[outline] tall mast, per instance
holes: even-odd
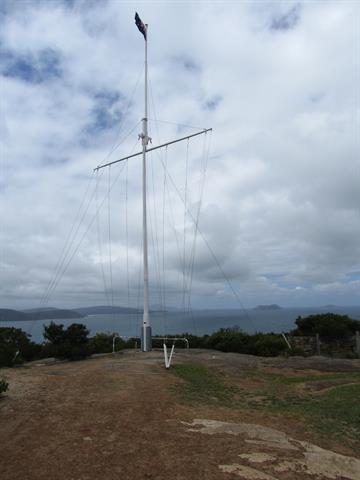
[[[144,286],[144,299],[143,322],[141,336],[141,350],[145,352],[152,350],[152,343],[149,310],[149,284],[148,261],[147,221],[147,204],[146,200],[147,194],[146,165],[146,151],[149,140],[148,133],[148,84],[147,46],[148,32],[148,25],[145,23],[145,106],[145,112],[144,117],[142,120],[142,133],[140,136],[142,139],[142,165],[143,173],[142,177],[143,195],[143,264]]]
[[[201,131],[182,138],[176,139],[155,147],[147,148],[150,139],[148,135],[148,72],[147,51],[148,25],[143,23],[136,11],[135,16],[135,23],[145,40],[145,112],[142,121],[142,132],[139,136],[142,141],[142,151],[138,152],[108,163],[97,166],[94,170],[95,171],[126,160],[130,158],[142,155],[142,164],[143,210],[143,263],[144,285],[144,298],[143,321],[141,332],[141,348],[143,352],[151,351],[152,347],[152,336],[150,323],[149,306],[149,284],[148,261],[147,219],[147,202],[146,198],[147,194],[146,165],[146,153],[155,150],[162,148],[211,131],[213,129],[204,129]]]

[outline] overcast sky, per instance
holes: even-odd
[[[1,236],[0,306],[10,308],[35,307],[43,304],[62,307],[111,303],[111,277],[114,303],[138,305],[141,256],[141,156],[93,174],[93,167],[142,149],[138,141],[143,113],[144,73],[144,40],[134,23],[135,10],[149,27],[150,126],[153,145],[198,131],[178,124],[212,128],[214,132],[148,157],[150,272],[152,304],[160,303],[159,291],[165,283],[167,302],[178,307],[188,303],[190,286],[193,307],[239,307],[225,276],[245,307],[274,302],[284,306],[360,305],[360,1],[170,1],[0,0],[1,150],[0,193]],[[194,223],[200,205],[199,232],[194,236]],[[167,163],[169,175],[164,176],[163,164]],[[192,255],[196,252],[192,277]]]

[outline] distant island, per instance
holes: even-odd
[[[79,313],[83,316],[103,314],[111,314],[115,313],[124,314],[136,314],[140,312],[140,310],[136,308],[128,307],[122,307],[113,305],[115,306],[100,306],[82,307],[71,310]]]
[[[72,310],[52,308],[41,308],[37,309],[32,309],[21,311],[16,310],[12,309],[0,309],[0,322],[25,321],[45,320],[52,319],[72,319],[83,318],[85,315],[79,312]]]
[[[273,310],[279,310],[283,308],[276,304],[271,304],[269,305],[259,305],[254,308],[254,310],[262,310],[266,311]]]
[[[23,310],[7,309],[0,309],[0,322],[32,321],[39,320],[71,319],[78,319],[93,315],[120,314],[137,314],[142,312],[139,309],[130,307],[110,306],[92,306],[90,307],[83,307],[72,309],[61,309],[52,307],[27,309]]]

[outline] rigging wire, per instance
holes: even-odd
[[[104,292],[106,300],[107,305],[110,306],[110,301],[107,283],[104,268],[103,256],[102,239],[100,225],[100,214],[99,216],[98,214],[96,223],[97,225],[97,235],[98,243],[99,255],[101,270],[102,277],[104,288]],[[97,174],[96,202],[96,208],[98,208],[99,204],[98,191],[99,177]],[[98,175],[98,170],[97,173]]]
[[[159,304],[162,305],[162,292],[161,277],[160,258],[159,247],[158,232],[157,224],[158,226],[156,210],[157,212],[155,197],[156,199],[155,192],[154,163],[154,162],[150,162],[151,168],[152,191],[153,209],[153,214],[151,213],[151,209],[149,209],[149,216],[150,230],[153,247],[154,254],[154,258],[155,274],[158,286]],[[155,235],[153,234],[155,229]]]
[[[109,264],[110,287],[112,313],[114,318],[115,314],[114,313],[114,297],[113,282],[112,259],[111,235],[111,201],[110,203],[111,197],[111,165],[108,168],[108,188],[107,197],[108,203],[107,201],[108,211],[108,242]]]
[[[188,292],[189,290],[187,311],[190,313],[192,320],[195,333],[197,336],[197,328],[192,309],[191,300],[191,294],[192,290],[194,269],[195,261],[196,245],[197,237],[197,227],[199,223],[200,214],[202,203],[203,196],[206,177],[206,173],[208,161],[210,150],[210,144],[212,137],[210,134],[210,139],[206,153],[206,143],[207,135],[205,135],[203,142],[203,153],[201,158],[202,162],[201,169],[201,173],[199,183],[199,198],[197,211],[196,218],[196,222],[194,225],[194,229],[193,244],[191,250],[189,265],[189,277]]]
[[[163,183],[162,206],[162,243],[163,241],[162,248],[162,270],[163,292],[163,303],[162,307],[163,311],[163,336],[167,335],[167,323],[166,300],[166,282],[165,259],[165,206],[166,184],[166,176],[164,171]],[[167,167],[167,162],[168,146],[166,146],[164,158],[164,162]]]
[[[96,209],[96,211],[87,228],[70,255],[71,248],[74,242],[81,225],[83,224],[85,217],[94,198],[96,193],[96,189],[95,188],[90,199],[78,225],[76,229],[76,233],[71,243],[71,247],[67,249],[66,254],[61,263],[61,268],[58,272],[55,281],[52,282],[52,286],[50,290],[47,295],[46,301],[48,302],[51,296],[57,287],[63,276],[67,270],[72,260],[79,249],[86,235],[92,226],[99,213],[103,206],[107,197],[107,195],[103,198],[100,204]],[[124,168],[124,163],[115,179],[111,185],[110,192],[114,186],[117,182]],[[138,139],[132,149],[133,152],[138,142]]]
[[[95,176],[92,176],[87,187],[79,208],[69,232],[66,240],[55,267],[55,273],[49,282],[41,299],[40,300],[40,306],[45,305],[48,303],[53,287],[56,283],[57,277],[63,266],[65,260],[70,250],[78,232],[78,227],[73,237],[72,237],[75,226],[77,223],[91,183]],[[122,117],[122,121],[116,136],[119,137],[124,124],[124,118],[126,118],[136,92],[139,82],[144,70],[143,66],[139,73],[137,80],[133,89],[129,100],[127,104],[125,112]],[[109,152],[103,159],[101,163],[105,162],[110,156],[133,132],[141,122],[140,120],[118,143],[115,142]],[[85,214],[86,215],[88,209],[87,207]],[[79,228],[81,222],[78,225]]]
[[[129,239],[128,230],[128,160],[126,160],[125,165],[126,165],[125,176],[125,226],[126,260],[126,267],[127,289],[127,303],[128,309],[130,306],[130,290],[129,267],[129,248],[128,243],[129,245],[128,237]],[[129,333],[131,328],[131,321],[130,316],[128,316],[129,328]]]
[[[234,296],[238,302],[244,314],[249,318],[249,316],[238,294],[234,288],[229,278],[226,274],[219,261],[214,251],[211,247],[208,241],[200,229],[198,224],[196,224],[196,220],[189,209],[187,211],[189,216],[193,222],[197,230],[208,249],[212,257],[215,262],[228,285]],[[184,199],[176,184],[167,168],[166,173],[178,196],[184,204]],[[165,171],[165,166],[163,162],[162,163]]]
[[[191,297],[191,293],[195,260],[196,248],[197,237],[198,231],[198,227],[203,196],[206,179],[206,174],[211,143],[212,135],[210,135],[210,139],[208,144],[207,153],[206,150],[206,144],[207,134],[205,134],[203,144],[203,153],[201,158],[203,163],[201,167],[201,173],[199,183],[199,200],[196,213],[196,221],[194,225],[194,235],[193,239],[192,254],[190,255],[189,270],[189,274],[190,280],[189,291],[188,308],[190,311]]]
[[[57,284],[57,281],[60,275],[67,257],[73,246],[75,240],[80,228],[95,197],[96,191],[96,185],[88,200],[82,213],[82,208],[85,203],[85,199],[88,192],[88,188],[86,191],[71,228],[63,249],[59,258],[55,271],[53,278],[50,281],[47,287],[41,300],[40,305],[47,305],[48,302],[53,291]],[[92,181],[95,177],[93,174]],[[91,182],[89,182],[90,187]],[[76,223],[77,225],[75,229]]]
[[[63,267],[52,289],[48,298],[49,299],[51,294],[54,292],[57,287],[57,286],[63,277],[75,255],[79,249],[83,241],[93,224],[96,219],[96,218],[105,202],[105,201],[107,197],[106,195],[101,202],[87,228],[81,237],[72,253],[67,262]],[[116,182],[121,173],[121,171],[111,187],[112,189]]]
[[[165,218],[165,190],[166,182],[163,186],[163,204],[162,227],[162,263],[162,270],[160,263],[160,255],[158,250],[159,272],[159,283],[161,290],[160,295],[161,299],[160,302],[162,310],[163,326],[163,332],[164,336],[167,335],[166,326],[166,296],[165,292],[166,288],[165,277],[165,228],[164,224]],[[150,95],[152,107],[154,114],[155,119],[157,117],[156,113],[156,109],[153,92],[151,80],[149,77],[150,91]],[[155,127],[159,144],[161,139],[158,122],[155,120]],[[166,163],[167,161],[167,154],[168,150],[166,145],[165,155],[164,153]],[[162,150],[158,151],[157,150],[158,156],[161,155]],[[157,240],[157,247],[159,251],[158,239]]]
[[[186,268],[186,230],[187,208],[188,186],[188,174],[189,152],[189,139],[187,139],[186,153],[185,172],[184,198],[184,207],[183,230],[183,281],[182,304],[182,308],[185,313],[185,302],[187,282],[186,273],[187,275]]]
[[[143,271],[143,266],[141,260],[143,253],[143,242],[141,237],[140,253],[138,267],[138,272],[137,293],[137,305],[136,322],[136,326],[135,337],[140,330],[140,305],[141,285],[141,275]]]
[[[121,122],[115,138],[118,138],[123,128],[124,122],[125,124],[124,119],[126,118],[128,113],[137,89],[141,78],[143,74],[145,66],[143,66],[140,70],[138,75],[137,80],[133,89],[125,110],[125,111],[122,116]],[[134,129],[132,129],[118,144],[116,139],[115,141],[109,152],[102,161],[101,163],[104,163],[111,155],[126,139],[132,133]],[[134,128],[135,128],[142,122],[140,120]]]

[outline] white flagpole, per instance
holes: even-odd
[[[152,349],[152,341],[150,321],[149,310],[149,284],[148,261],[147,221],[147,205],[146,201],[147,191],[146,168],[146,151],[149,140],[148,133],[148,94],[147,49],[148,27],[146,23],[145,28],[146,35],[145,36],[145,114],[142,123],[142,132],[141,136],[143,149],[142,154],[143,159],[142,163],[143,171],[142,179],[143,185],[143,263],[144,285],[144,300],[143,321],[141,339],[141,348],[144,353]]]

